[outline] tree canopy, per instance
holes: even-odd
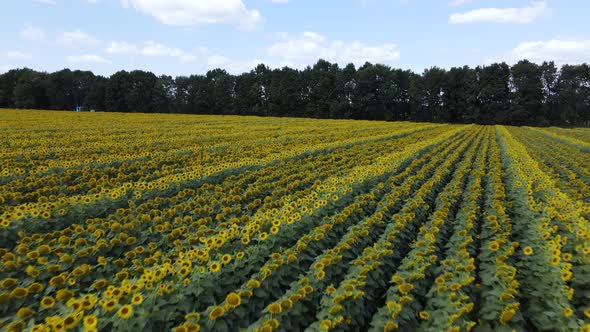
[[[537,64],[523,60],[511,66],[503,62],[472,68],[466,66],[447,69],[432,67],[420,74],[379,64],[366,63],[357,69],[352,63],[342,68],[337,64],[320,59],[316,64],[300,70],[287,67],[272,69],[262,63],[251,71],[238,75],[233,75],[222,69],[214,69],[202,75],[172,77],[139,70],[117,72],[109,77],[95,75],[91,72],[66,69],[52,73],[40,72],[26,68],[10,70],[0,76],[0,108],[66,109],[72,110],[79,106],[106,112],[183,113],[200,114],[227,114],[352,119],[524,125],[590,126],[590,67],[586,64],[557,66],[552,62]]]

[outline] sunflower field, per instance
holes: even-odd
[[[0,110],[0,331],[446,331],[590,331],[590,129],[574,129],[220,116],[94,113]]]

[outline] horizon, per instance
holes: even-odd
[[[399,0],[387,2],[379,0],[358,0],[317,3],[299,0],[221,0],[213,4],[202,1],[174,0],[87,0],[73,1],[51,0],[9,1],[4,5],[5,11],[15,14],[3,19],[1,35],[6,42],[0,53],[0,73],[24,67],[43,72],[54,72],[62,69],[89,70],[98,75],[109,76],[118,71],[144,70],[160,75],[181,76],[206,73],[210,69],[222,68],[232,74],[248,72],[261,62],[272,69],[287,66],[298,70],[314,65],[320,58],[343,67],[351,62],[357,68],[368,62],[420,73],[429,68],[474,67],[503,62],[511,64],[524,59],[537,63],[553,61],[559,66],[566,64],[576,65],[590,62],[590,27],[584,18],[585,8],[590,9],[590,4],[580,0],[565,2],[554,1],[478,0]]]
[[[136,71],[150,73],[159,77],[164,76],[169,76],[173,78],[181,77],[200,76],[205,76],[208,72],[216,70],[224,70],[229,74],[237,77],[243,74],[254,72],[259,65],[263,65],[271,70],[287,68],[299,71],[303,71],[307,69],[313,69],[314,66],[321,61],[328,61],[324,59],[318,59],[318,60],[305,66],[300,68],[296,67],[290,67],[287,65],[280,67],[271,67],[264,63],[260,63],[247,70],[237,73],[233,73],[222,67],[209,68],[206,72],[190,73],[175,75],[163,74],[159,74],[143,69],[136,68],[122,69],[107,75],[103,75],[92,71],[92,69],[81,69],[66,67],[53,71],[45,71],[25,66],[16,68],[11,68],[4,72],[0,72],[1,75],[14,70],[31,70],[39,73],[50,74],[57,73],[63,71],[69,70],[73,72],[77,71],[90,72],[97,76],[108,78],[116,73],[123,72],[131,73]],[[387,67],[391,70],[399,70],[408,71],[413,74],[422,75],[427,71],[437,68],[448,72],[452,69],[460,69],[466,67],[470,69],[475,70],[496,64],[505,64],[511,66],[520,62],[528,62],[540,66],[544,64],[556,63],[552,60],[540,62],[536,62],[525,59],[521,59],[512,64],[502,61],[472,66],[466,65],[458,65],[447,68],[434,65],[429,67],[426,67],[419,71],[415,71],[407,68],[401,68],[381,63],[373,63],[367,62],[357,67],[354,63],[342,64],[335,62],[329,62],[330,64],[338,66],[339,69],[343,69],[350,64],[354,65],[357,70],[368,64]],[[588,66],[590,63],[584,62],[583,63],[569,64],[571,63],[555,64],[559,72],[563,66]]]

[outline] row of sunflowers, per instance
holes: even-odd
[[[0,153],[0,330],[64,331],[69,330],[102,331],[194,331],[397,330],[460,331],[473,329],[507,331],[549,330],[590,331],[590,216],[588,131],[487,126],[216,116],[82,113],[4,110],[0,112],[3,147]]]

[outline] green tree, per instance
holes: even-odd
[[[47,109],[51,106],[47,94],[47,74],[28,69],[24,69],[20,74],[16,82],[13,92],[13,96],[14,106],[18,108],[24,108]]]
[[[101,111],[106,111],[106,92],[109,81],[107,78],[100,76],[95,76],[89,88],[89,90],[84,100],[83,104],[87,106],[90,109]]]
[[[307,91],[306,89],[307,104],[306,111],[301,115],[306,116],[322,118],[328,118],[330,115],[330,111],[337,99],[337,87],[336,87],[338,76],[340,70],[337,64],[331,64],[330,62],[320,59],[313,67],[309,67],[302,73],[306,77]]]
[[[512,83],[514,91],[511,106],[511,110],[506,119],[506,123],[513,125],[546,125],[545,119],[546,111],[543,101],[543,82],[542,78],[543,74],[542,68],[538,65],[526,60],[523,60],[512,66],[511,70],[512,76]]]
[[[217,69],[207,72],[206,77],[208,81],[208,85],[209,99],[211,106],[207,113],[220,114],[234,114],[234,108],[233,101],[235,97],[235,92],[234,88],[235,82],[234,77],[222,69]]]
[[[446,115],[443,121],[454,123],[472,123],[477,121],[479,111],[479,107],[477,97],[477,76],[475,70],[465,66],[463,67],[452,67],[446,74],[446,88],[443,97],[443,101]]]
[[[483,124],[498,124],[505,123],[510,109],[510,98],[511,96],[509,84],[510,80],[510,67],[505,63],[495,63],[488,66],[483,67],[478,67],[479,81],[479,95],[480,111],[477,122]]]
[[[562,124],[568,126],[585,125],[589,125],[590,118],[588,114],[590,105],[590,75],[589,68],[587,64],[581,65],[566,65],[562,66],[560,76],[557,84],[559,112]]]

